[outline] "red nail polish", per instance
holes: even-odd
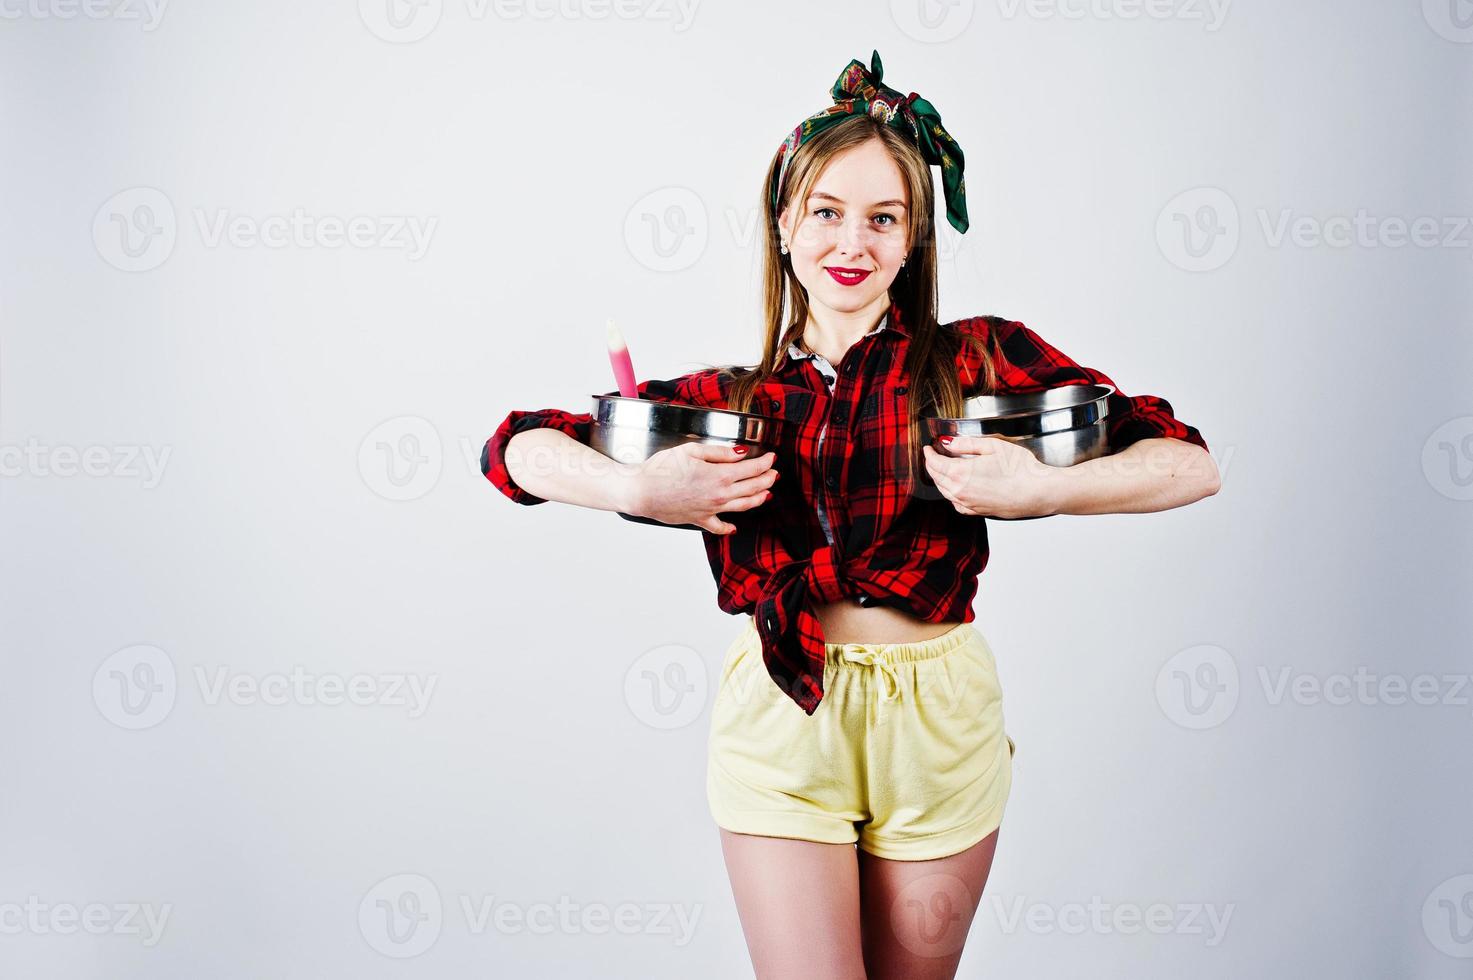
[[[744,455],[747,451],[747,447],[743,446],[734,447],[734,451],[739,455]]]
[[[944,436],[939,440],[943,446],[949,446],[952,441],[952,437],[948,436]]]

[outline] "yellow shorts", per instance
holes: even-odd
[[[999,827],[1011,788],[1014,742],[1005,734],[1000,685],[991,648],[970,622],[921,642],[889,644],[827,644],[823,699],[810,717],[773,682],[763,662],[755,623],[749,616],[744,631],[726,651],[708,741],[707,799],[717,825],[734,832],[835,843],[852,843],[881,858],[922,861],[958,853],[983,839]]]

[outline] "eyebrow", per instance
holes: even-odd
[[[840,204],[844,204],[845,202],[833,195],[819,191],[809,195],[810,200],[822,198]],[[905,205],[903,201],[894,199],[877,202],[872,206],[877,207],[894,206],[904,209]]]

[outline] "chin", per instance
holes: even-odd
[[[867,280],[862,291],[857,287],[846,287],[835,284],[828,275],[820,270],[821,279],[817,283],[817,289],[812,285],[807,285],[809,295],[819,297],[828,307],[841,312],[855,312],[875,302],[877,298],[888,294],[889,284],[885,284],[884,288],[876,288]]]
[[[863,295],[859,295],[852,289],[837,287],[839,291],[838,295],[828,291],[822,295],[827,305],[836,310],[847,313],[856,312],[876,302],[878,298],[885,295],[886,290],[868,291]]]

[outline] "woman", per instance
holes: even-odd
[[[1011,781],[1012,739],[1006,735],[993,652],[975,626],[971,602],[988,555],[985,519],[1164,510],[1216,493],[1219,479],[1203,438],[1157,396],[1108,396],[1109,455],[1070,467],[1051,467],[1006,439],[956,437],[940,453],[919,436],[922,415],[960,416],[965,397],[1070,384],[1114,384],[1107,375],[1074,362],[1020,323],[989,316],[937,324],[933,164],[941,167],[949,221],[966,231],[962,154],[928,101],[883,87],[877,51],[869,69],[852,60],[833,88],[834,105],[799,124],[774,156],[762,191],[766,228],[764,353],[759,365],[719,367],[640,385],[640,397],[762,414],[779,421],[777,449],[750,460],[725,447],[691,444],[663,451],[640,465],[615,464],[586,446],[591,416],[553,409],[510,413],[486,444],[482,471],[507,497],[528,505],[551,499],[700,527],[724,611],[749,617],[726,653],[711,722],[706,788],[757,977],[953,977],[990,869]]]

